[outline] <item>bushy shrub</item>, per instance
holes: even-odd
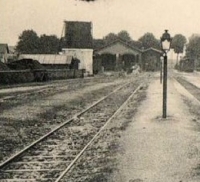
[[[20,71],[22,72],[18,71],[17,72],[15,71],[1,71],[0,74],[0,83],[3,84],[8,84],[23,83],[32,82],[34,80],[34,76],[32,72],[28,70],[26,71]]]
[[[45,81],[49,80],[49,78],[48,74],[46,70],[34,70],[32,71],[34,76],[34,81],[39,82]]]
[[[4,63],[0,61],[0,70],[4,71],[2,70],[6,71],[4,70],[10,70],[8,66]]]
[[[80,78],[84,77],[84,70],[73,70],[68,69],[70,70],[18,70],[14,70],[0,71],[0,84],[10,84],[23,83],[34,82],[32,81],[39,82],[51,80],[62,79],[76,78]]]
[[[44,69],[46,68],[37,61],[38,60],[26,59],[22,59],[20,60],[14,61],[7,64],[10,69],[15,70],[24,70],[29,69],[33,70],[38,69]]]

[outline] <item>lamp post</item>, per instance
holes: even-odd
[[[165,30],[165,34],[164,32],[161,38],[161,46],[163,53],[164,51],[164,55],[163,58],[164,56],[163,69],[163,118],[166,118],[167,116],[167,53],[170,49],[171,44],[171,40],[172,40],[169,33],[168,34],[168,30]]]
[[[162,68],[163,70],[163,56],[160,56],[160,83],[162,84],[163,75],[162,71],[163,72]]]

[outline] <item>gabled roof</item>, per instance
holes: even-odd
[[[149,48],[144,50],[141,52],[146,52],[152,50],[154,51],[162,54],[162,51],[154,48],[152,47]]]
[[[119,38],[117,38],[117,39],[103,47],[97,50],[97,52],[101,50],[111,46],[116,43],[120,43],[129,48],[135,50],[139,52],[143,52],[141,50],[128,44],[128,43]]]
[[[6,48],[8,53],[9,53],[8,44],[0,44],[0,53],[4,53],[4,52]]]

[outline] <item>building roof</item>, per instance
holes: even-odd
[[[161,54],[162,54],[162,51],[154,48],[152,47],[149,48],[144,50],[141,52],[146,52],[152,50]]]
[[[20,59],[31,59],[36,60],[40,62],[40,64],[70,64],[72,59],[72,56],[68,55],[64,55],[50,54],[21,54],[19,58]]]
[[[92,48],[93,43],[92,34],[92,22],[71,21],[65,21],[65,27],[64,38],[62,47],[65,48]]]
[[[97,54],[103,54],[107,53],[112,54],[132,54],[136,55],[141,53],[143,52],[139,49],[130,45],[124,41],[120,39],[116,39],[116,40],[109,44],[103,47],[96,51]]]
[[[108,47],[112,46],[114,44],[118,43],[118,42],[129,48],[130,48],[134,50],[138,50],[136,51],[143,52],[141,50],[131,45],[119,38],[117,38],[117,39],[103,47],[97,50],[97,52]]]
[[[9,53],[8,44],[1,44],[0,42],[0,53],[4,53],[4,52],[6,48],[8,53]]]

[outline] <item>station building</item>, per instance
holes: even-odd
[[[160,68],[161,62],[160,58],[162,54],[162,51],[157,49],[153,48],[152,47],[144,50],[139,49],[128,44],[122,40],[121,39],[117,39],[117,40],[106,46],[96,51],[95,50],[94,63],[93,61],[94,67],[94,72],[97,73],[103,69],[105,71],[118,71],[122,70],[126,71],[130,69],[135,65],[139,65],[142,70],[145,71],[158,71]]]
[[[131,67],[137,64],[141,65],[141,61],[142,51],[136,48],[131,46],[125,42],[120,39],[119,39],[100,49],[95,52],[96,58],[95,60],[94,58],[94,64],[99,66],[94,66],[96,70],[94,71],[97,72],[101,69],[102,66],[105,71],[116,71],[129,69]]]

